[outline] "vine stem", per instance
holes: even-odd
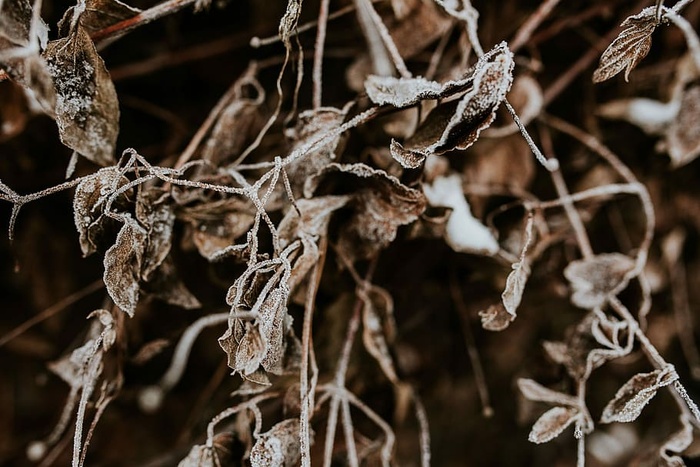
[[[197,0],[169,0],[142,12],[132,17],[95,32],[90,36],[95,43],[109,38],[122,36],[141,26],[183,9],[191,5],[195,4]]]

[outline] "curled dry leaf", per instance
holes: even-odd
[[[393,341],[395,333],[395,326],[393,312],[393,300],[390,294],[383,289],[375,286],[366,291],[362,291],[359,295],[363,302],[363,310],[362,314],[363,330],[362,338],[365,348],[375,359],[379,364],[386,377],[394,384],[398,384],[398,378],[389,348],[389,344]]]
[[[480,311],[479,314],[483,328],[490,331],[501,331],[506,329],[512,321],[512,315],[508,313],[503,304],[499,302],[499,303],[490,306],[485,310]]]
[[[528,438],[529,441],[538,444],[545,443],[557,437],[581,415],[577,408],[567,407],[554,407],[543,414],[533,426]]]
[[[659,389],[672,383],[679,378],[673,366],[670,365],[665,368],[648,373],[641,373],[634,376],[619,389],[612,400],[607,404],[603,411],[601,418],[601,423],[624,422],[630,422],[635,420],[640,414],[643,409],[656,394]]]
[[[144,280],[149,281],[154,271],[159,268],[169,253],[171,248],[175,216],[167,194],[159,190],[140,191],[137,198],[135,214],[139,223],[147,228],[148,238],[141,274]]]
[[[524,397],[531,401],[546,402],[559,405],[564,405],[572,407],[577,407],[579,404],[578,400],[573,396],[557,391],[545,387],[531,379],[525,378],[520,378],[517,382],[519,388]]]
[[[403,151],[416,152],[418,157],[439,154],[455,149],[466,149],[476,141],[480,133],[493,122],[497,108],[504,99],[512,83],[513,77],[512,73],[514,65],[513,55],[505,43],[501,43],[489,52],[481,57],[470,71],[466,82],[460,82],[459,86],[446,84],[443,93],[468,83],[471,87],[459,98],[439,105],[429,114],[413,135],[402,144],[397,143],[391,146],[397,157],[407,158]]]
[[[680,107],[675,117],[671,122],[666,133],[666,142],[669,155],[675,167],[682,166],[692,161],[700,155],[700,126],[698,123],[698,115],[700,115],[700,80],[696,80],[685,87],[680,97]]]
[[[635,263],[633,259],[620,253],[604,253],[591,258],[573,261],[564,270],[565,277],[569,280],[574,291],[571,298],[573,304],[579,307],[589,309],[600,307],[612,296],[618,293],[625,288],[631,278],[630,273],[634,271]]]
[[[79,154],[99,165],[111,165],[114,161],[114,152],[119,126],[119,108],[116,91],[102,59],[98,54],[88,33],[78,24],[68,37],[49,42],[44,54],[49,70],[54,81],[56,96],[56,117],[61,141]]]
[[[104,233],[105,223],[110,221],[103,213],[101,209],[97,209],[99,204],[103,203],[105,198],[115,191],[127,181],[116,167],[107,167],[97,171],[94,175],[84,178],[76,188],[73,201],[74,221],[79,234],[79,240],[82,253],[87,256],[96,251],[100,239]]]
[[[274,425],[269,431],[264,433],[259,436],[250,453],[250,462],[252,467],[267,467],[271,466],[286,467],[296,466],[301,456],[299,437],[299,420],[295,418],[285,420]]]
[[[114,245],[107,250],[104,259],[104,275],[103,279],[108,292],[116,305],[133,318],[139,297],[141,272],[148,234],[146,230],[133,218],[125,216],[123,225],[118,234]]]
[[[140,13],[140,9],[132,7],[118,0],[85,0],[85,8],[80,15],[79,21],[81,26],[91,35],[100,30],[122,21],[133,17]],[[64,15],[59,25],[59,30],[63,32],[63,35],[67,35],[76,7],[70,7]]]
[[[624,29],[613,41],[604,52],[600,60],[600,64],[593,74],[593,81],[597,83],[612,78],[624,69],[626,82],[630,73],[648,53],[651,47],[652,34],[658,25],[654,7],[647,7],[638,14],[626,18],[621,25]]]
[[[348,204],[354,211],[351,217],[341,228],[338,246],[352,259],[369,257],[392,242],[396,237],[398,227],[415,221],[424,210],[426,205],[425,197],[421,192],[403,185],[399,180],[382,170],[374,169],[364,164],[343,164],[331,163],[315,176],[307,179],[304,190],[306,197],[310,197],[315,193],[325,195],[331,181],[336,182],[336,187],[332,191],[348,192],[352,193],[352,199]]]
[[[445,240],[452,249],[458,252],[485,254],[492,255],[498,252],[499,244],[489,229],[473,216],[462,189],[462,183],[460,175],[454,173],[448,176],[437,177],[432,183],[423,185],[424,192],[431,206],[436,207],[448,207],[452,209],[446,228]]]

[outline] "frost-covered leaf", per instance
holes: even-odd
[[[501,331],[505,329],[509,326],[513,319],[512,315],[509,314],[501,302],[490,306],[485,310],[480,311],[479,314],[483,328],[490,331]]]
[[[448,176],[437,177],[432,183],[423,185],[424,192],[431,206],[436,207],[448,207],[452,209],[446,228],[446,242],[452,249],[458,252],[476,253],[493,255],[499,251],[499,245],[491,231],[472,215],[470,208],[463,193],[461,177],[454,173]]]
[[[96,250],[98,242],[104,231],[105,223],[111,220],[102,214],[102,210],[97,208],[97,204],[107,196],[119,188],[126,180],[120,173],[118,167],[107,167],[100,170],[93,175],[85,178],[76,187],[73,204],[74,214],[74,221],[79,234],[80,247],[84,256],[88,256]]]
[[[571,298],[573,304],[582,308],[592,309],[601,306],[612,296],[618,293],[626,287],[630,279],[630,273],[634,270],[635,264],[634,259],[619,253],[604,253],[589,259],[582,259],[571,262],[564,271],[564,275],[570,282],[574,292]]]
[[[104,282],[108,292],[116,305],[128,314],[133,317],[139,297],[141,272],[148,234],[146,230],[133,218],[125,216],[123,225],[118,234],[114,245],[107,250],[104,259]]]
[[[635,420],[640,414],[643,409],[656,394],[659,388],[669,385],[679,378],[672,366],[666,368],[647,373],[641,373],[634,376],[619,389],[612,400],[607,404],[603,411],[601,418],[601,423],[624,422],[630,422]]]
[[[56,119],[61,140],[64,144],[95,163],[102,165],[108,165],[114,162],[114,152],[119,126],[119,108],[116,91],[102,59],[98,54],[93,43],[85,29],[78,25],[66,38],[50,41],[44,54],[49,70],[54,81],[56,96]]]
[[[299,439],[300,435],[299,419],[295,418],[285,420],[274,425],[269,431],[264,433],[259,436],[250,453],[250,462],[252,467],[291,467],[297,464],[301,456],[300,445]]]
[[[570,425],[579,417],[579,411],[577,408],[565,407],[554,407],[543,414],[533,426],[528,438],[529,441],[538,444],[545,443],[557,437]]]
[[[122,21],[133,17],[140,13],[140,9],[132,7],[118,0],[85,0],[85,9],[81,14],[79,20],[81,26],[90,34],[94,33]],[[71,7],[66,12],[63,18],[59,24],[59,30],[63,30],[67,35],[76,7]]]
[[[680,107],[675,117],[672,121],[666,133],[666,142],[669,155],[675,167],[682,166],[692,161],[700,155],[700,122],[698,117],[700,114],[700,80],[693,82],[686,86],[681,95],[680,100]]]
[[[215,467],[216,465],[214,459],[213,450],[205,445],[194,445],[191,449],[187,456],[178,463],[178,467]]]
[[[388,104],[399,108],[413,105],[424,99],[435,99],[443,97],[444,88],[441,84],[433,81],[429,81],[421,77],[413,78],[398,78],[390,76],[384,76],[370,75],[365,82],[365,89],[370,100],[375,104],[380,105],[384,105]]]
[[[546,402],[559,405],[564,405],[574,407],[578,406],[578,400],[573,396],[550,389],[543,386],[532,379],[524,378],[520,378],[517,382],[519,388],[524,397],[532,401]]]
[[[353,214],[340,231],[338,246],[347,253],[349,258],[367,258],[388,245],[395,239],[398,227],[415,221],[424,210],[426,205],[425,197],[420,191],[407,187],[394,177],[382,170],[374,169],[364,164],[342,164],[332,163],[316,175],[307,180],[304,190],[306,196],[330,194],[349,194],[353,197],[347,206],[353,209]]]
[[[136,218],[143,227],[147,228],[148,238],[141,274],[144,280],[148,281],[153,273],[163,262],[170,252],[172,239],[175,216],[167,194],[159,190],[140,191],[136,204]]]
[[[532,241],[532,236],[533,218],[530,216],[527,221],[524,236],[523,245],[518,262],[512,264],[512,270],[509,274],[506,281],[506,285],[501,296],[505,310],[511,315],[513,320],[517,315],[517,309],[520,304],[530,272],[530,268],[526,256],[528,248]]]
[[[384,290],[375,286],[360,295],[363,302],[363,310],[362,314],[363,330],[362,338],[365,348],[377,361],[385,375],[392,383],[397,384],[398,380],[393,360],[388,345],[394,340],[395,326],[393,314],[393,301],[390,295]]]
[[[648,53],[651,47],[651,37],[657,25],[654,7],[648,7],[638,14],[626,18],[621,25],[624,29],[613,41],[604,52],[600,60],[600,64],[593,74],[593,81],[597,83],[611,78],[625,69],[625,80],[627,81],[630,73]]]
[[[155,270],[152,271],[147,281],[142,283],[142,289],[151,295],[169,304],[186,309],[193,309],[200,308],[201,304],[198,299],[194,296],[181,280],[171,255],[167,255]],[[147,262],[144,259],[144,267]],[[145,280],[142,272],[142,279]]]
[[[471,86],[460,98],[441,104],[430,113],[412,136],[402,144],[396,143],[396,151],[403,150],[415,152],[424,156],[441,153],[455,149],[466,149],[476,141],[480,133],[493,122],[497,108],[504,99],[513,81],[512,71],[514,66],[513,55],[505,43],[501,43],[479,59],[470,72],[469,82]]]

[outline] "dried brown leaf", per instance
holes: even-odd
[[[658,25],[654,7],[644,8],[639,14],[626,18],[621,25],[624,29],[613,41],[604,52],[600,60],[600,64],[593,74],[593,82],[598,83],[611,78],[625,69],[625,80],[628,81],[629,74],[648,53],[651,47],[652,34]]]
[[[141,12],[141,10],[130,6],[118,0],[85,0],[85,9],[81,14],[79,20],[81,26],[90,34],[113,25],[124,20],[134,17]],[[73,18],[75,7],[72,7],[67,10],[59,24],[59,30],[64,32],[64,36],[69,33],[70,24]]]
[[[518,262],[512,264],[512,269],[507,278],[505,288],[501,296],[504,307],[514,320],[517,315],[517,309],[520,305],[530,272],[529,262],[526,256],[529,247],[532,242],[533,217],[531,215],[527,221],[524,236],[523,245]]]
[[[107,250],[104,259],[104,282],[108,292],[116,305],[128,314],[133,317],[139,299],[141,271],[148,235],[147,231],[132,218],[125,215],[123,225],[118,234],[114,245]]]
[[[93,175],[85,178],[76,187],[73,204],[74,214],[74,221],[79,234],[79,241],[83,255],[87,256],[96,250],[99,238],[102,234],[107,217],[102,214],[102,209],[96,209],[98,203],[107,195],[118,189],[126,180],[121,174],[117,167],[107,167],[100,170]]]
[[[167,255],[161,262],[156,269],[153,270],[147,279],[141,274],[143,280],[148,282],[142,282],[142,289],[157,298],[167,303],[186,309],[196,309],[201,307],[201,303],[190,291],[181,280],[171,255]],[[148,262],[144,258],[144,268]]]
[[[641,413],[643,409],[656,394],[657,390],[672,383],[679,378],[672,366],[662,369],[653,371],[649,373],[641,373],[634,376],[619,389],[612,400],[607,404],[603,411],[601,418],[601,423],[624,422],[630,422],[635,420]]]
[[[285,467],[291,467],[297,464],[301,456],[299,438],[300,434],[299,423],[299,419],[295,418],[285,420],[276,424],[267,432],[260,435],[252,449],[250,455],[250,462],[252,467],[268,467],[272,466]]]
[[[119,108],[116,91],[102,59],[98,54],[93,43],[85,29],[78,25],[66,38],[49,42],[44,54],[49,70],[54,81],[56,96],[56,117],[61,141],[76,152],[97,164],[108,165],[113,163],[116,140],[119,128]]]
[[[338,245],[351,258],[367,258],[388,245],[395,239],[398,227],[415,221],[424,210],[426,205],[425,197],[421,192],[403,185],[399,180],[382,170],[374,169],[364,164],[342,164],[332,163],[315,176],[308,179],[304,189],[305,195],[310,198],[313,194],[324,194],[331,189],[338,194],[350,193],[353,199],[347,205],[355,210],[341,230]]]
[[[676,116],[672,121],[666,133],[666,141],[668,152],[674,167],[680,167],[696,159],[700,154],[700,127],[698,119],[698,115],[700,115],[700,81],[694,81],[685,87],[680,98],[680,108]]]
[[[557,437],[570,425],[578,418],[580,414],[578,408],[564,407],[554,407],[543,414],[533,426],[528,438],[529,441],[538,444],[545,443]]]
[[[532,401],[546,402],[559,405],[564,405],[573,407],[577,407],[579,403],[576,397],[557,391],[545,387],[531,379],[524,378],[520,378],[517,382],[519,388],[525,398]]]
[[[630,273],[634,271],[635,263],[633,259],[628,256],[618,253],[604,253],[591,258],[573,261],[564,270],[565,277],[569,280],[574,291],[571,298],[573,304],[579,307],[590,309],[600,307],[612,296],[618,293],[625,288],[631,278]]]
[[[487,128],[493,122],[497,108],[504,99],[513,81],[513,55],[505,43],[501,43],[489,52],[481,57],[469,73],[468,82],[472,86],[461,98],[444,103],[435,108],[418,128],[413,136],[397,147],[424,155],[440,154],[455,149],[466,149],[478,139],[481,131]]]
[[[512,315],[508,313],[502,303],[500,301],[498,304],[492,305],[488,308],[479,312],[479,314],[483,328],[490,331],[501,331],[507,328],[513,319]]]
[[[379,364],[386,377],[394,384],[398,384],[398,380],[393,359],[389,347],[394,338],[395,328],[393,313],[393,299],[384,289],[374,286],[365,292],[361,292],[360,296],[363,301],[363,310],[362,314],[363,330],[362,338],[365,348],[375,359]]]

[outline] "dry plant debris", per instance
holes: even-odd
[[[76,0],[0,0],[0,193],[8,235],[3,242],[0,407],[0,465],[178,465],[182,467],[381,465],[690,465],[698,454],[700,353],[696,344],[700,223],[697,158],[700,154],[700,3],[689,0],[561,2],[557,0],[290,0],[283,2],[180,0]]]

